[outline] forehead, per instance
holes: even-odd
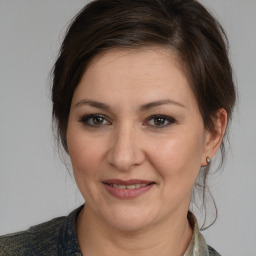
[[[127,70],[134,67],[133,71],[136,71],[135,67],[139,73],[144,69],[144,72],[155,66],[161,65],[167,62],[170,62],[183,72],[183,66],[181,61],[177,53],[173,51],[166,47],[148,46],[149,47],[143,46],[145,47],[133,48],[115,48],[104,51],[95,56],[90,63],[87,69],[91,69],[96,67],[102,69],[107,68],[111,68],[116,62],[119,66],[121,63],[125,64]]]
[[[189,99],[193,94],[190,87],[184,72],[183,66],[177,55],[169,49],[158,47],[146,47],[148,48],[130,49],[115,49],[109,50],[100,54],[93,59],[84,74],[74,94],[74,98],[89,97],[89,96],[99,100],[103,97],[107,100],[111,100],[122,96],[123,101],[127,99],[131,102],[135,99],[142,101],[156,100],[167,95],[178,99],[183,97],[183,102]]]

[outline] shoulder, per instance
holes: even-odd
[[[209,256],[221,256],[215,249],[208,245],[208,248]]]
[[[60,228],[61,228],[66,217],[60,217],[52,220],[32,227],[25,231],[11,234],[0,237],[0,256],[23,255],[57,255],[58,247],[58,243],[60,232]]]

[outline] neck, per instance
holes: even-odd
[[[192,230],[187,219],[187,214],[182,215],[178,214],[176,218],[172,218],[167,222],[157,223],[153,226],[143,228],[143,230],[129,231],[121,231],[107,225],[103,220],[93,213],[91,209],[87,207],[86,206],[79,214],[77,222],[77,229],[78,239],[82,254],[87,256],[94,255],[96,256],[101,255],[107,256],[120,255],[124,256],[143,255],[151,256],[155,255],[162,256],[183,256],[191,240],[192,234]]]

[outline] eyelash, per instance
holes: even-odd
[[[95,124],[91,124],[89,123],[90,119],[93,121],[93,119],[100,118],[104,121],[106,121],[111,124],[104,115],[98,114],[88,114],[90,115],[86,115],[81,118],[80,121],[81,122],[85,125],[91,127],[95,128],[99,128],[103,126],[101,125],[107,125],[105,124],[98,124],[100,125]]]
[[[111,125],[111,123],[104,115],[100,114],[88,114],[90,115],[86,115],[81,118],[80,121],[83,125],[94,128],[102,128],[102,126],[109,125]],[[169,116],[163,115],[159,115],[153,115],[146,119],[146,123],[149,123],[152,119],[154,123],[155,124],[149,124],[149,126],[157,129],[161,129],[166,127],[177,122],[175,119]],[[101,124],[90,123],[91,120],[93,123],[93,119],[96,120],[94,119],[99,118],[104,122],[105,120],[108,124],[101,123]],[[158,119],[165,123],[162,125],[157,125],[156,122],[157,118]]]
[[[169,116],[164,115],[160,115],[158,114],[159,115],[154,115],[149,117],[147,120],[148,123],[151,120],[161,119],[164,121],[164,124],[167,120],[167,124],[161,125],[156,125],[156,124],[154,121],[155,125],[150,125],[150,126],[155,128],[157,129],[161,129],[166,127],[177,122],[175,119]]]

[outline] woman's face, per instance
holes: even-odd
[[[207,138],[211,135],[205,130],[196,99],[176,57],[167,50],[160,48],[147,48],[143,50],[112,50],[100,55],[94,59],[87,69],[74,93],[71,106],[67,132],[67,143],[76,182],[86,202],[86,208],[107,224],[122,230],[132,230],[141,228],[161,222],[166,223],[174,217],[186,215],[189,206],[192,189],[201,166],[205,164]]]

